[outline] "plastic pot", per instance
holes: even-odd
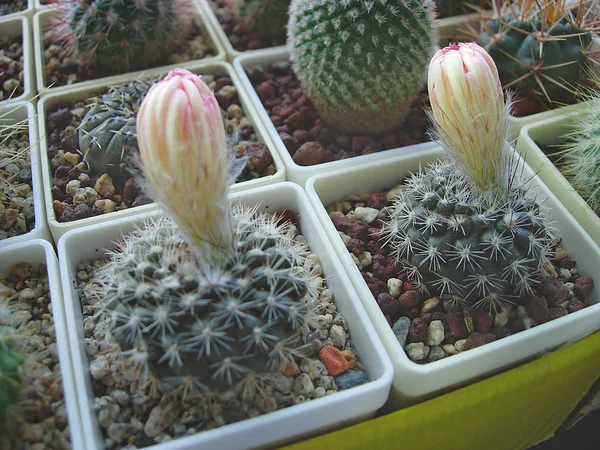
[[[14,13],[6,16],[0,16],[0,32],[2,36],[7,36],[11,38],[22,37],[23,61],[24,78],[23,83],[24,90],[22,94],[16,97],[0,101],[0,106],[6,102],[21,101],[25,101],[34,97],[37,92],[35,84],[34,64],[31,35],[31,29],[27,15]]]

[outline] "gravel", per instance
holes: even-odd
[[[0,36],[0,101],[21,96],[24,92],[24,59],[22,43],[22,36],[14,37]]]
[[[30,449],[41,450],[46,449],[61,450],[71,448],[68,422],[62,384],[61,367],[59,362],[46,267],[23,262],[11,266],[8,273],[0,274],[0,300],[4,303],[0,312],[0,325],[11,325],[17,328],[19,349],[26,360],[20,371],[22,387],[18,401],[10,407],[7,421],[0,436],[0,449],[13,450]]]

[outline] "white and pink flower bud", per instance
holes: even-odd
[[[509,125],[509,115],[495,63],[488,53],[476,43],[460,43],[450,45],[436,52],[429,65],[428,80],[428,87],[435,130],[442,143],[451,153],[457,162],[479,187],[483,188],[496,183],[503,177],[502,163]]]
[[[150,89],[143,101],[137,117],[137,133],[141,167],[154,199],[167,211],[190,241],[202,248],[213,247],[220,249],[229,248],[232,243],[232,235],[227,197],[230,180],[229,174],[230,160],[224,126],[219,105],[213,93],[200,76],[183,69],[175,69]]]

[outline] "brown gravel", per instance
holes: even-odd
[[[0,36],[0,101],[11,98],[15,98],[23,94],[24,90],[24,58],[22,44],[22,36],[14,37]]]

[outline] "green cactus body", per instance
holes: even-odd
[[[408,178],[393,204],[389,220],[383,232],[409,275],[409,279],[431,294],[440,297],[448,308],[457,307],[499,309],[507,307],[507,303],[519,302],[520,297],[532,291],[543,275],[552,239],[539,205],[532,199],[525,196],[522,189],[510,188],[502,194],[492,196],[473,187],[452,163],[442,162],[430,166]]]
[[[124,352],[143,367],[147,366],[154,375],[167,382],[190,379],[196,387],[213,391],[224,391],[248,374],[261,373],[275,369],[294,353],[321,288],[314,273],[304,265],[308,251],[306,244],[294,240],[296,226],[278,223],[279,218],[242,207],[233,207],[232,214],[235,244],[229,256],[212,262],[185,243],[184,238],[170,219],[161,219],[128,236],[101,273],[102,294],[113,325],[113,334]]]
[[[262,35],[285,35],[285,29],[288,19],[288,12],[290,0],[267,0],[257,1],[231,0],[231,4],[238,18],[239,26],[245,30],[258,33]]]
[[[518,7],[509,2],[511,9],[505,6],[500,14],[492,19],[484,21],[481,26],[481,34],[476,36],[478,44],[485,48],[495,61],[503,87],[513,90],[522,98],[533,99],[542,104],[573,102],[574,97],[574,88],[584,80],[589,62],[589,49],[595,35],[578,24],[571,16],[570,11],[562,11],[555,20],[549,20],[550,15],[542,8],[531,7],[520,13]]]
[[[77,0],[61,0],[57,2],[65,8],[54,25],[59,40],[68,43],[67,47],[74,56],[79,64],[86,68],[102,72],[129,71],[151,67],[165,58],[179,47],[184,44],[191,32],[194,23],[190,20],[193,13],[190,0],[155,0],[135,1],[113,0],[97,0],[84,2]]]
[[[600,216],[600,97],[593,97],[588,100],[586,110],[574,117],[573,129],[564,137],[568,140],[557,155],[559,158],[557,164],[563,174],[596,214]]]
[[[118,87],[113,88],[107,93],[101,96],[91,109],[87,112],[79,128],[79,140],[80,150],[91,171],[100,174],[105,172],[114,178],[120,178],[129,158],[137,153],[136,118],[142,100],[154,82],[153,80],[130,82]]]
[[[19,371],[19,367],[23,364],[24,360],[23,356],[14,349],[10,339],[14,331],[11,327],[0,327],[0,424],[4,420],[7,408],[15,402],[20,392]]]
[[[402,0],[379,1],[345,0],[341,1],[321,0],[295,1],[291,2],[288,29],[288,45],[295,74],[323,120],[342,131],[360,133],[376,134],[386,132],[403,122],[415,97],[424,86],[427,66],[436,44],[436,35],[433,24],[434,8],[432,0]]]

